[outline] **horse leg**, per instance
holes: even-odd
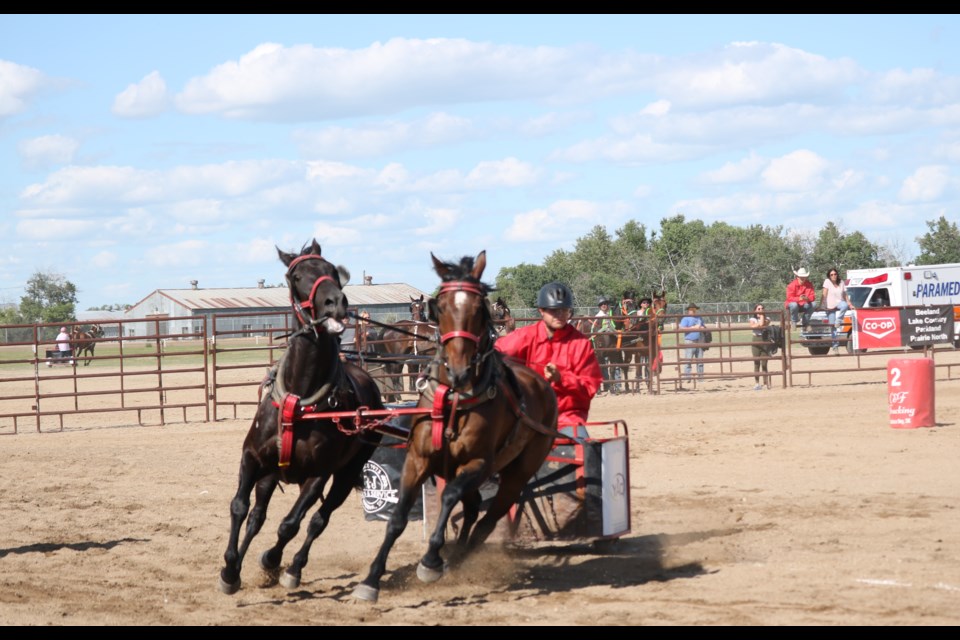
[[[474,494],[479,495],[479,487],[485,477],[489,476],[489,462],[478,458],[470,462],[462,467],[453,480],[446,485],[441,496],[441,503],[437,524],[428,542],[428,549],[421,559],[417,569],[417,577],[423,582],[434,582],[443,576],[444,562],[440,552],[445,543],[447,525],[453,510],[457,504],[465,501],[465,506],[477,498]]]
[[[230,506],[231,529],[227,547],[224,556],[224,565],[220,574],[219,585],[221,592],[230,595],[237,592],[241,585],[240,573],[243,559],[251,539],[255,536],[262,524],[267,504],[279,480],[278,474],[272,474],[257,481],[256,477],[259,469],[251,459],[245,457],[241,464],[239,486]],[[256,518],[250,511],[250,494],[255,484],[257,489],[256,505],[253,510],[258,512]],[[245,519],[247,523],[246,534],[242,545],[238,547],[240,531]],[[250,519],[246,519],[249,513]]]
[[[471,492],[465,492],[462,500],[463,514],[463,523],[457,539],[457,546],[466,549],[470,533],[479,516],[479,512],[482,501],[482,496],[479,490]]]
[[[280,577],[280,584],[285,587],[291,589],[298,587],[301,581],[302,568],[306,565],[312,544],[323,532],[329,523],[332,513],[341,506],[357,483],[357,479],[361,474],[363,465],[369,458],[372,453],[372,447],[365,447],[363,451],[357,453],[350,462],[334,474],[330,491],[319,509],[311,518],[307,528],[306,537],[303,544],[294,556],[290,565]]]
[[[428,475],[428,466],[425,461],[413,461],[409,453],[405,461],[398,502],[387,524],[384,540],[363,581],[354,588],[352,595],[355,599],[376,603],[378,599],[381,579],[386,570],[386,564],[389,553],[396,540],[400,537],[408,524],[409,513],[420,494],[420,489]]]
[[[260,566],[264,571],[273,574],[279,569],[284,548],[299,532],[300,524],[308,511],[322,495],[323,488],[329,476],[325,475],[306,479],[301,485],[299,495],[290,511],[283,519],[278,527],[277,540],[274,546],[262,553],[260,557]]]

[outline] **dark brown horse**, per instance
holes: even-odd
[[[505,335],[510,333],[516,329],[516,321],[513,317],[509,307],[502,297],[498,297],[496,301],[492,304],[492,311],[493,321],[499,333]]]
[[[484,542],[500,520],[518,500],[523,489],[550,452],[556,433],[558,413],[556,396],[546,379],[524,365],[506,361],[494,347],[495,331],[486,298],[490,288],[480,280],[486,264],[485,251],[475,258],[465,257],[457,264],[441,262],[431,254],[435,270],[442,280],[439,293],[430,303],[431,315],[438,323],[441,345],[417,404],[431,413],[413,418],[401,481],[399,501],[387,525],[385,539],[364,580],[353,591],[354,598],[376,602],[390,550],[407,525],[410,511],[424,482],[433,475],[446,482],[440,498],[440,512],[427,549],[418,566],[417,575],[424,583],[440,579],[446,565],[441,553],[452,509],[462,503],[464,519],[457,540],[463,554]],[[499,488],[484,516],[477,522],[481,501],[480,486],[495,474],[499,474]]]
[[[328,419],[303,419],[304,414],[350,410],[360,407],[383,408],[379,390],[369,375],[355,364],[340,361],[338,336],[344,329],[342,322],[347,313],[347,300],[341,288],[349,280],[349,272],[323,259],[316,239],[298,255],[277,250],[281,260],[287,267],[286,277],[298,327],[288,339],[288,348],[263,384],[264,395],[242,446],[238,489],[230,505],[230,535],[219,580],[220,591],[232,595],[241,587],[241,565],[250,544],[264,523],[270,499],[280,482],[299,484],[299,497],[279,526],[276,544],[260,556],[260,567],[274,576],[279,572],[283,549],[295,537],[308,510],[321,498],[323,504],[310,519],[303,544],[278,582],[289,589],[297,587],[313,541],[323,532],[333,511],[343,503],[352,489],[362,487],[362,469],[382,436],[376,432],[363,429],[350,418],[336,423]],[[256,502],[250,510],[250,494],[255,488]],[[332,476],[332,484],[324,499],[325,486]],[[246,521],[242,545],[239,531]]]
[[[437,353],[435,340],[436,326],[428,322],[426,314],[426,301],[422,294],[419,298],[410,297],[410,319],[402,320],[382,329],[375,342],[377,352],[383,360],[386,373],[393,391],[401,393],[406,385],[412,392],[415,388],[415,380],[429,359]],[[406,364],[410,384],[403,385],[403,369]],[[399,400],[399,396],[391,393],[391,400]]]
[[[88,331],[82,331],[79,326],[75,326],[70,335],[70,342],[74,357],[78,360],[86,354],[84,361],[84,366],[89,365],[91,359],[94,357],[97,340],[103,337],[104,331],[100,325],[96,324],[90,327]]]

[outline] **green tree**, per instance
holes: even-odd
[[[687,222],[683,214],[677,214],[675,217],[662,219],[659,237],[654,238],[652,249],[657,262],[657,284],[662,290],[673,291],[678,301],[685,302],[691,300],[689,291],[693,285],[702,280],[701,264],[696,258],[700,248],[700,243],[706,232],[706,225],[700,220]]]
[[[942,215],[937,221],[927,221],[928,232],[916,239],[922,252],[915,262],[920,265],[925,265],[947,263],[960,263],[960,231],[957,224],[948,222]]]
[[[515,267],[503,267],[496,276],[495,285],[499,293],[511,308],[528,308],[536,306],[536,298],[540,288],[549,280],[546,268],[542,266],[523,263]]]
[[[36,271],[28,281],[25,288],[25,295],[21,298],[20,307],[20,315],[26,322],[55,323],[75,320],[76,287],[61,274]]]
[[[824,277],[828,270],[835,267],[840,268],[841,274],[850,269],[870,268],[885,266],[880,257],[882,252],[878,246],[872,243],[859,231],[847,234],[831,221],[819,232],[810,260],[810,268],[815,288],[819,283],[817,278]]]

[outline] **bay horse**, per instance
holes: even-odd
[[[429,302],[430,316],[439,325],[440,345],[421,390],[417,406],[431,411],[412,419],[397,505],[386,527],[385,538],[364,580],[354,588],[353,598],[376,603],[389,552],[408,524],[409,514],[424,482],[434,475],[445,480],[437,522],[417,569],[418,579],[431,583],[442,577],[446,564],[441,554],[452,509],[462,503],[464,519],[457,540],[462,559],[486,540],[500,519],[516,504],[524,487],[545,460],[557,435],[558,408],[556,395],[545,378],[525,365],[507,359],[494,348],[495,331],[486,297],[491,287],[480,280],[487,262],[484,250],[475,259],[466,255],[458,264],[442,262],[431,253],[435,271],[442,279],[438,295]],[[495,474],[499,474],[499,488],[484,516],[477,521],[481,501],[480,486]]]
[[[499,334],[506,335],[512,332],[516,327],[516,321],[513,317],[509,307],[502,297],[498,297],[496,301],[492,304],[492,313],[493,321]]]
[[[98,324],[94,324],[86,331],[82,331],[79,326],[75,326],[70,335],[70,343],[75,359],[79,361],[82,355],[86,354],[84,361],[84,366],[88,366],[91,360],[94,356],[97,340],[103,337],[104,333],[103,328]]]
[[[381,330],[375,342],[378,354],[384,357],[384,369],[391,382],[394,391],[401,392],[408,386],[410,391],[414,390],[417,375],[423,370],[424,361],[436,353],[436,345],[434,338],[436,327],[428,321],[426,313],[426,301],[422,294],[419,298],[410,297],[410,318],[395,323]],[[410,380],[409,385],[403,384],[402,372],[406,364]]]
[[[309,521],[304,542],[278,581],[287,588],[297,587],[313,541],[327,528],[331,514],[346,500],[352,488],[362,489],[362,469],[382,437],[379,432],[364,430],[357,420],[303,419],[304,415],[318,412],[352,410],[361,407],[384,409],[379,390],[368,373],[353,363],[340,361],[338,336],[343,332],[348,300],[342,290],[350,275],[343,266],[335,266],[321,256],[321,248],[315,240],[298,255],[277,249],[281,261],[287,266],[286,279],[298,328],[289,336],[287,349],[261,385],[262,398],[242,446],[238,489],[230,504],[230,533],[218,584],[224,594],[235,594],[241,586],[241,565],[250,544],[263,525],[271,497],[280,482],[299,484],[299,496],[279,526],[276,544],[260,556],[260,567],[272,575],[278,574],[284,548],[299,531],[302,520],[318,499],[322,504]],[[255,489],[256,501],[250,510],[250,493]],[[243,542],[238,545],[243,524],[247,522]],[[324,499],[324,487],[332,476],[331,486]]]

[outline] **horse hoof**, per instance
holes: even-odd
[[[371,587],[361,583],[353,590],[352,595],[354,599],[375,603],[378,601],[379,589]]]
[[[446,562],[440,570],[429,568],[421,562],[418,564],[417,571],[417,576],[423,583],[433,583],[440,579],[444,574],[447,568]]]
[[[241,585],[240,579],[233,583],[228,583],[221,577],[218,582],[220,591],[224,594],[229,595],[233,595],[239,590]]]
[[[288,572],[283,572],[279,578],[279,583],[285,588],[290,589],[294,589],[300,586],[300,577],[292,575]]]

